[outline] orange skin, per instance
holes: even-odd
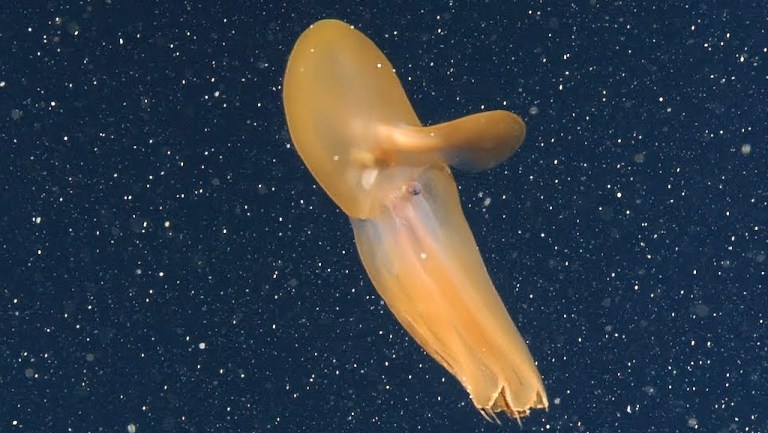
[[[527,347],[491,281],[463,213],[450,166],[476,171],[492,168],[507,159],[523,143],[526,125],[516,114],[499,110],[470,115],[450,122],[424,127],[417,117],[389,61],[371,40],[345,23],[334,20],[322,20],[305,31],[298,40],[289,59],[284,82],[284,105],[290,133],[296,149],[321,186],[351,219],[357,248],[369,277],[393,314],[423,349],[459,380],[480,412],[487,418],[498,421],[497,411],[519,420],[532,410],[549,406],[542,380]]]

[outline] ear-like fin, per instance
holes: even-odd
[[[505,160],[519,148],[525,137],[526,126],[520,117],[508,111],[497,110],[469,115],[449,122],[427,127],[403,125],[397,126],[382,126],[378,132],[384,147],[399,153],[423,153],[434,152],[449,165],[466,171],[475,172],[492,168]]]
[[[521,118],[515,114],[507,111],[498,110],[470,115],[459,119],[425,128],[427,133],[432,134],[440,139],[444,143],[441,152],[446,163],[458,169],[473,172],[489,169],[503,162],[519,148],[525,137],[526,129],[525,124]]]

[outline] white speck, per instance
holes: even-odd
[[[373,185],[378,175],[378,169],[370,168],[363,170],[361,177],[361,183],[365,190],[369,190]]]

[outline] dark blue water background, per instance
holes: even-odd
[[[528,141],[506,164],[485,174],[457,174],[465,210],[493,279],[538,362],[552,403],[549,413],[535,412],[521,431],[604,432],[768,432],[768,144],[768,13],[763,2],[704,1],[687,5],[664,1],[494,2],[212,2],[136,2],[108,1],[14,3],[5,8],[0,26],[0,432],[447,432],[520,431],[513,421],[499,428],[482,420],[462,388],[405,334],[375,293],[357,258],[348,221],[317,185],[292,148],[282,112],[281,81],[288,54],[299,33],[317,18],[336,17],[352,23],[376,41],[397,69],[420,117],[430,125],[484,109],[505,107],[521,114],[528,124]]]

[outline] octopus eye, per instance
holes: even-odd
[[[406,185],[406,190],[409,195],[414,196],[421,194],[422,190],[422,186],[418,182],[412,181]]]

